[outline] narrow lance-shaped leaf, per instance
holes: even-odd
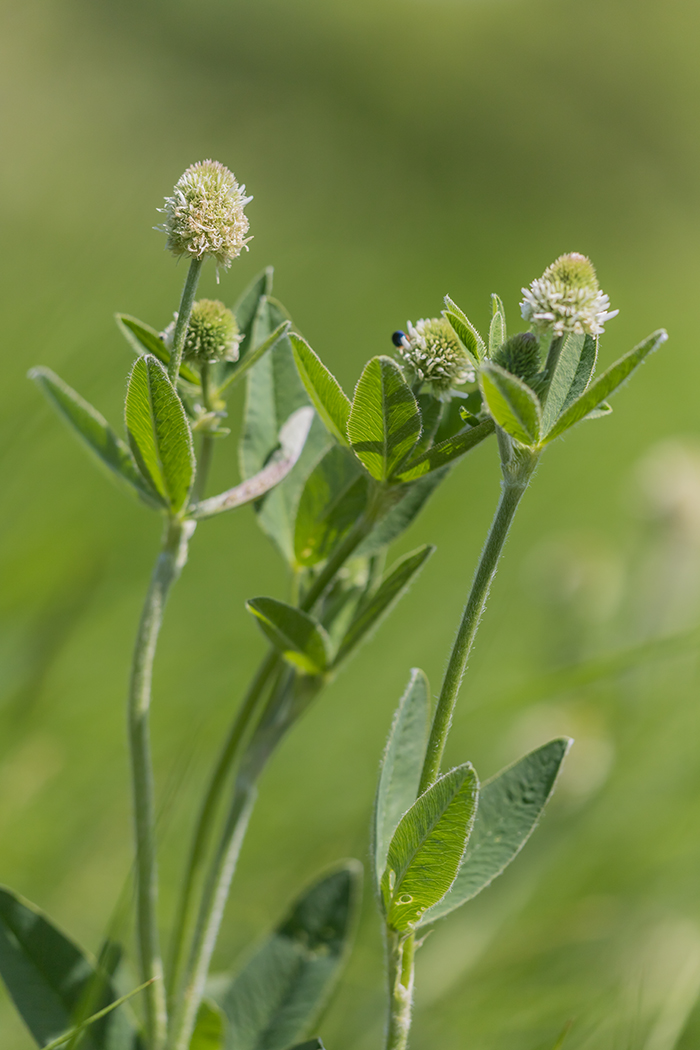
[[[43,1046],[69,1031],[97,978],[91,965],[78,947],[52,924],[49,919],[34,906],[4,887],[0,892],[0,974],[17,1009],[38,1044]],[[98,1050],[107,1045],[131,1050],[137,1046],[136,1036],[123,1011],[117,1010],[98,1022],[83,1038],[83,1050]],[[104,987],[98,1007],[106,1007],[118,997],[108,981]]]
[[[261,471],[229,490],[200,502],[190,508],[188,516],[198,520],[234,509],[261,498],[288,475],[301,455],[314,417],[313,411],[309,406],[296,411],[284,425],[279,434],[280,448],[273,455],[269,463]]]
[[[564,339],[561,350],[547,394],[546,402],[543,408],[542,429],[545,434],[560,413],[566,401],[579,368],[582,353],[587,339],[592,339],[581,333],[569,333]]]
[[[273,267],[268,267],[257,275],[240,296],[233,309],[240,332],[243,336],[239,349],[239,361],[243,360],[254,349],[251,338],[254,325],[261,301],[272,295],[274,271]],[[233,366],[237,363],[230,363],[229,367]]]
[[[394,930],[404,932],[414,928],[428,909],[439,901],[450,888],[456,876],[474,820],[478,798],[478,781],[471,763],[465,763],[442,776],[421,795],[401,819],[389,846],[386,869],[382,877],[381,888],[387,923]]]
[[[362,606],[353,620],[342,642],[333,665],[338,666],[355,648],[373,632],[407,590],[435,549],[432,545],[424,545],[397,561],[367,603]]]
[[[446,477],[449,472],[449,467],[444,467],[428,474],[416,481],[406,485],[400,499],[377,524],[357,549],[354,556],[359,557],[372,556],[382,551],[409,527],[418,515],[436,488]]]
[[[447,294],[444,299],[447,308],[444,314],[463,344],[474,360],[475,365],[479,365],[486,357],[486,344],[476,328],[469,320],[466,315]]]
[[[158,491],[143,478],[128,447],[116,434],[101,414],[49,369],[44,367],[38,367],[29,371],[29,377],[35,381],[73,430],[114,476],[123,481],[152,507],[161,508],[165,505]]]
[[[247,601],[246,606],[255,617],[260,627],[288,662],[304,673],[315,675],[324,673],[328,667],[330,656],[330,641],[325,630],[313,617],[297,608],[269,597],[259,597]]]
[[[421,455],[408,461],[398,475],[396,479],[405,482],[412,481],[442,468],[464,455],[494,433],[495,427],[493,419],[486,419],[475,426],[461,432],[436,445]]]
[[[48,1043],[44,1045],[43,1050],[71,1050],[85,1034],[86,1030],[147,988],[156,978],[152,978],[136,988],[117,999]],[[112,1035],[108,1036],[109,1050],[120,1050],[132,1045],[133,1040],[125,1043],[123,1037],[117,1036],[115,1040]],[[100,1039],[98,1045],[100,1050],[104,1050],[105,1043]]]
[[[541,430],[541,409],[538,397],[523,381],[492,362],[488,362],[482,365],[479,378],[482,394],[488,408],[496,423],[504,430],[522,444],[532,446],[539,443]]]
[[[384,871],[389,845],[400,819],[415,802],[418,792],[430,728],[430,690],[426,675],[419,668],[413,668],[407,687],[396,711],[382,761],[375,805],[374,822],[374,864],[375,876],[378,886]]]
[[[170,360],[170,352],[165,343],[158,332],[150,326],[127,314],[117,313],[115,317],[119,329],[135,353],[140,356],[145,353],[149,353],[156,357],[167,367]],[[200,386],[200,376],[184,362],[180,366],[180,377],[197,386]]]
[[[126,424],[132,451],[143,476],[167,502],[173,513],[178,513],[186,503],[194,477],[195,465],[192,437],[183,406],[162,365],[153,355],[144,355],[135,362],[128,384],[125,409]]]
[[[417,403],[399,368],[390,357],[380,356],[370,360],[365,367],[356,387],[347,427],[349,439],[353,450],[370,474],[377,480],[387,481],[401,465],[417,442],[421,432],[421,419]]]
[[[246,375],[249,370],[269,351],[275,347],[277,343],[287,335],[291,326],[291,321],[285,319],[274,329],[269,336],[249,351],[243,359],[236,363],[234,367],[228,370],[226,377],[220,383],[218,387],[219,394],[223,394],[226,390],[233,386]]]
[[[294,545],[298,565],[311,566],[325,559],[338,545],[361,516],[366,506],[368,498],[368,478],[355,457],[348,449],[333,445],[309,475],[301,495],[296,515]]]
[[[507,333],[505,315],[505,311],[501,300],[498,295],[492,294],[491,298],[492,304],[492,318],[489,331],[489,355],[493,356],[496,352],[507,340]]]
[[[544,443],[551,441],[583,419],[593,411],[625,381],[647,356],[665,342],[668,337],[664,330],[658,330],[616,362],[589,386],[587,390],[564,411],[545,438]]]
[[[336,982],[348,951],[359,903],[362,871],[359,863],[350,861],[316,881],[295,903],[283,921],[226,989],[216,997],[230,1021],[225,1050],[285,1050],[305,1037],[320,1015]],[[302,1046],[312,1049],[316,1040]]]
[[[303,338],[293,332],[290,337],[297,369],[308,394],[321,419],[332,434],[341,444],[348,445],[347,425],[351,407],[350,401],[332,374]]]
[[[558,774],[572,742],[568,737],[552,741],[528,754],[481,786],[478,810],[474,827],[454,884],[445,897],[424,914],[421,925],[425,925],[443,917],[478,894],[502,872],[520,851],[535,828],[547,802],[553,792]]]

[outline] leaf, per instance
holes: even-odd
[[[545,438],[543,443],[549,442],[589,415],[594,410],[625,381],[647,356],[665,342],[668,337],[664,329],[655,332],[640,344],[617,361],[589,386],[587,390],[564,411]]]
[[[599,341],[597,337],[586,335],[580,357],[577,369],[566,397],[561,407],[560,413],[564,411],[587,389],[597,361]]]
[[[130,992],[111,1002],[105,1007],[74,1026],[44,1046],[44,1050],[56,1050],[60,1047],[64,1047],[68,1050],[76,1044],[76,1039],[81,1036],[87,1029],[148,987],[156,978],[151,978]],[[128,1045],[118,1038],[116,1044],[109,1035],[107,1039],[110,1048]],[[105,1045],[102,1039],[98,1042],[100,1050],[104,1050]],[[83,1047],[86,1044],[81,1040]]]
[[[390,357],[380,356],[370,360],[365,367],[356,387],[347,428],[351,446],[372,477],[384,481],[390,479],[412,450],[421,433],[421,418],[416,400],[396,363]]]
[[[241,295],[233,308],[239,330],[243,337],[239,349],[239,360],[243,360],[254,348],[251,339],[253,328],[260,306],[261,300],[272,296],[274,271],[273,267],[267,267],[253,279]]]
[[[255,616],[261,629],[289,663],[305,674],[317,675],[325,672],[328,668],[330,656],[330,643],[326,631],[313,617],[297,608],[269,597],[260,597],[249,600],[246,604],[247,609]]]
[[[195,465],[192,437],[183,406],[163,367],[153,355],[144,355],[135,362],[128,383],[125,410],[126,426],[132,451],[143,476],[168,504],[172,513],[178,513],[186,503],[194,479]]]
[[[479,379],[484,400],[496,423],[522,444],[531,446],[539,443],[541,428],[541,406],[535,393],[521,380],[492,362],[488,362],[481,366]]]
[[[567,398],[578,369],[584,345],[587,337],[583,334],[569,333],[564,339],[556,365],[543,410],[542,430],[546,433],[560,413]]]
[[[356,550],[354,557],[362,557],[371,556],[383,550],[411,525],[437,487],[447,476],[449,469],[445,467],[431,472],[418,480],[407,485],[400,501],[394,505],[384,518],[380,520],[367,537]]]
[[[406,555],[394,563],[389,573],[385,576],[377,590],[366,603],[362,605],[352,622],[341,644],[334,662],[335,667],[350,654],[369,634],[375,630],[407,590],[436,548],[430,545],[425,545]]]
[[[115,317],[118,327],[136,354],[140,356],[145,353],[151,354],[157,358],[167,367],[170,360],[170,352],[165,343],[158,332],[150,326],[127,314],[116,313]],[[197,386],[200,386],[200,378],[197,372],[192,369],[185,363],[181,363],[179,373],[180,377]]]
[[[94,981],[100,979],[78,947],[56,928],[40,910],[6,888],[0,888],[0,974],[17,1009],[35,1040],[41,1047],[71,1029],[77,1013],[89,994]],[[100,1020],[91,1032],[87,1033],[81,1045],[83,1050],[100,1050],[106,1046],[132,1049],[136,1044],[136,1036],[125,1013],[119,1010]],[[113,988],[107,983],[98,1006],[107,1006],[117,998]]]
[[[427,910],[441,900],[454,881],[474,822],[479,791],[476,774],[470,763],[465,763],[442,776],[418,798],[400,820],[388,849],[387,866],[382,878],[381,888],[388,926],[400,933],[415,927]]]
[[[195,1027],[190,1042],[189,1050],[223,1050],[226,1032],[226,1016],[215,1003],[204,999],[199,1006]]]
[[[425,925],[443,917],[478,894],[502,872],[520,851],[536,826],[546,803],[552,794],[559,771],[572,742],[568,737],[552,741],[528,754],[481,786],[476,821],[455,882],[445,897],[425,914],[420,925]]]
[[[492,308],[492,318],[489,331],[489,356],[493,356],[496,352],[507,341],[507,334],[505,312],[502,302],[496,294],[491,294]]]
[[[398,476],[398,480],[405,482],[414,480],[440,469],[446,465],[453,462],[494,433],[495,427],[493,419],[487,419],[477,425],[463,431],[436,445],[421,455],[408,461]]]
[[[348,533],[365,509],[368,497],[368,480],[356,458],[348,449],[333,445],[308,477],[297,508],[294,543],[295,556],[299,565],[310,566],[326,559]]]
[[[330,432],[341,444],[348,446],[347,425],[351,407],[350,402],[339,383],[303,338],[291,333],[290,337],[297,369],[308,394],[319,415]]]
[[[234,980],[217,998],[228,1018],[230,1025],[226,1043],[227,1050],[283,1050],[303,1039],[320,1014],[336,982],[347,953],[359,904],[362,870],[357,862],[347,861],[316,882],[295,902],[287,916]],[[312,1050],[316,1040],[301,1045]]]
[[[149,486],[140,474],[129,448],[116,434],[101,414],[49,369],[44,367],[36,367],[29,372],[29,377],[37,383],[47,397],[102,464],[118,479],[125,482],[151,507],[162,508],[164,504],[157,491]]]
[[[292,414],[280,431],[279,439],[281,447],[273,455],[270,461],[260,472],[225,492],[209,498],[193,505],[188,512],[188,517],[198,520],[240,507],[248,503],[259,499],[287,477],[302,453],[314,417],[313,410],[309,407],[303,407]]]
[[[473,358],[475,365],[479,365],[486,357],[486,345],[475,326],[469,320],[466,315],[453,301],[447,294],[444,299],[447,309],[444,314],[467,350]]]
[[[290,1049],[292,1050],[325,1050],[322,1042],[320,1038],[317,1037],[298,1044]]]
[[[407,687],[396,710],[381,765],[374,814],[374,868],[376,881],[379,886],[385,868],[389,845],[400,820],[417,798],[430,727],[430,691],[427,677],[419,668],[413,668]]]

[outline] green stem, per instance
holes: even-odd
[[[387,930],[388,979],[389,985],[389,1008],[385,1050],[406,1050],[411,1022],[414,982],[414,966],[415,936],[412,934],[402,939],[401,935],[391,930]]]
[[[190,264],[182,294],[173,336],[173,342],[168,369],[168,373],[172,383],[176,384],[179,373],[188,326],[203,263],[202,259],[192,258]]]
[[[213,457],[214,439],[211,434],[205,431],[202,437],[199,454],[197,458],[197,470],[191,498],[192,503],[199,502],[205,495],[206,485]],[[200,374],[202,393],[202,399],[204,410],[210,413],[213,409],[211,393],[210,372],[210,366],[208,362],[203,362],[200,368]]]
[[[157,923],[157,898],[158,894],[153,779],[150,749],[149,716],[153,662],[168,593],[186,561],[188,540],[193,531],[193,524],[171,519],[167,525],[161,552],[156,563],[142,613],[134,649],[128,701],[128,730],[131,761],[133,801],[136,848],[136,874],[137,938],[142,981],[152,981],[145,993],[149,1050],[157,1050],[164,1045],[167,1019]]]
[[[509,530],[518,506],[538,459],[538,455],[524,453],[518,456],[518,470],[505,466],[500,500],[479,561],[450,656],[433,720],[418,794],[424,792],[438,777],[442,758],[459,690],[467,662]]]

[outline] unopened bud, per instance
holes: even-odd
[[[195,303],[192,310],[184,345],[183,358],[198,364],[238,360],[240,342],[242,338],[234,315],[221,301],[202,299]],[[177,314],[175,319],[165,330],[163,337],[167,346],[171,347]]]

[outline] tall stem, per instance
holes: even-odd
[[[197,460],[197,469],[191,500],[194,504],[204,497],[209,473],[212,462],[214,446],[214,439],[211,434],[205,431],[202,436],[199,453]],[[210,365],[207,361],[200,366],[200,373],[203,407],[208,413],[213,410],[211,391],[211,380]]]
[[[411,1022],[414,980],[414,964],[415,938],[413,934],[403,938],[393,931],[387,929],[388,982],[389,1004],[385,1050],[406,1050]]]
[[[168,366],[168,373],[172,383],[176,384],[179,373],[188,326],[203,263],[201,259],[192,258],[190,264],[182,294],[173,336],[173,342],[170,359]]]
[[[526,455],[520,459],[518,470],[513,470],[504,465],[504,477],[499,504],[477,567],[448,663],[433,720],[419,789],[419,793],[424,792],[437,778],[459,690],[467,662],[509,530],[518,506],[539,457],[535,454]]]
[[[165,605],[170,588],[186,562],[188,541],[193,531],[193,524],[171,519],[167,525],[161,551],[155,566],[141,616],[134,649],[128,701],[128,729],[131,763],[136,855],[137,938],[142,982],[154,979],[145,991],[149,1050],[159,1050],[164,1045],[167,1017],[157,921],[157,899],[158,895],[153,778],[150,748],[149,717],[153,663]]]

